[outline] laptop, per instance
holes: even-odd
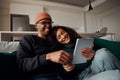
[[[80,55],[80,50],[83,48],[92,48],[93,44],[93,39],[89,38],[91,39],[78,38],[76,42],[73,54],[73,59],[72,63],[75,64],[86,63],[87,61],[87,59],[83,56],[82,55],[81,53]]]

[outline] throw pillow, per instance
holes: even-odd
[[[12,71],[13,72],[16,67],[16,51],[12,52],[7,52],[3,53],[5,52],[0,52],[0,72],[8,72]]]
[[[14,52],[0,52],[0,70],[1,78],[3,78],[3,80],[24,80],[26,79],[22,79],[25,78],[24,74],[19,70],[17,65],[16,60],[17,59],[16,56],[17,51],[12,51]]]
[[[17,65],[16,60],[16,52],[18,51],[13,51],[15,52],[0,52],[0,71],[1,77],[5,80],[12,79],[10,80],[24,80],[22,79],[21,79],[21,75],[23,74],[19,73],[20,72]],[[4,77],[5,76],[7,77]]]
[[[120,60],[120,41],[113,41],[102,39],[95,37],[94,40],[94,44],[97,49],[102,48],[107,48],[109,50]]]

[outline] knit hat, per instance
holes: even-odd
[[[51,21],[51,17],[48,13],[44,12],[42,12],[38,13],[35,17],[35,20],[34,21],[36,25],[40,20],[46,19],[50,19]]]

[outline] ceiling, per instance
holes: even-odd
[[[62,3],[75,6],[82,7],[84,7],[88,5],[89,4],[89,0],[43,0],[44,1],[50,1],[60,3]],[[92,2],[93,2],[97,0],[90,0]]]
[[[116,9],[114,8],[120,7],[120,0],[106,0],[106,1],[94,7],[94,11],[96,11],[96,13],[101,13],[107,11],[111,9]]]
[[[97,13],[98,13],[114,8],[120,6],[120,0],[90,0],[92,2],[92,6]],[[44,1],[53,2],[65,4],[79,7],[85,9],[85,7],[88,11],[88,8],[89,0],[40,0],[40,1]]]

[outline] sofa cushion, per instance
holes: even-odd
[[[23,74],[25,73],[21,71],[18,67],[16,59],[17,59],[16,55],[17,51],[12,51],[14,52],[0,52],[0,72],[1,76],[3,79],[4,80],[27,80],[27,77]],[[7,77],[4,77],[5,76]]]
[[[19,75],[21,75],[21,74],[18,68],[16,61],[16,54],[19,43],[20,42],[14,42],[4,41],[0,41],[0,71],[1,77],[5,80],[9,79],[16,80],[20,80],[21,79],[22,80]],[[7,77],[4,77],[5,76]]]
[[[0,52],[13,52],[17,50],[19,43],[19,42],[15,41],[17,42],[13,41],[15,42],[10,41],[12,42],[8,41],[0,41]]]
[[[99,38],[107,40],[113,41],[114,39],[112,35],[107,35],[103,36],[99,37]]]
[[[120,60],[120,41],[113,41],[102,39],[95,37],[94,40],[94,44],[97,49],[102,48],[107,48],[109,50]]]
[[[20,42],[14,42],[10,41],[12,42],[8,41],[0,41],[0,66],[1,64],[0,68],[0,72],[8,72],[13,71],[13,73],[16,67],[16,54],[19,43]]]
[[[18,73],[19,73],[16,61],[16,51],[12,52],[7,52],[3,53],[5,52],[0,52],[0,72],[1,76],[7,76],[2,78],[5,80],[10,79],[17,79],[18,75],[19,77]]]

